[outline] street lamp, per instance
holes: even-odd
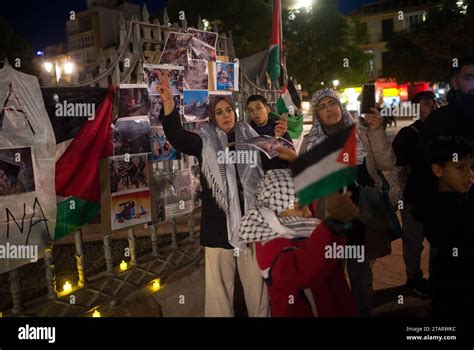
[[[298,0],[295,6],[296,9],[302,9],[300,8],[309,9],[312,5],[313,0]]]
[[[335,79],[337,80],[333,80],[333,82],[332,82],[335,88],[336,87],[337,88],[338,87],[340,83],[339,80]]]

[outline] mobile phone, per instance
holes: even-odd
[[[360,114],[364,114],[371,113],[371,108],[375,108],[376,107],[375,86],[374,84],[364,84],[362,94],[362,98],[361,109]]]

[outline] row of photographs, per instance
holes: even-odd
[[[119,180],[115,171],[119,160],[114,157],[109,159],[109,169],[115,169],[109,172],[112,191],[112,182],[121,182],[120,189],[123,190],[130,186],[136,189],[120,192],[112,193],[111,208],[111,216],[112,230],[118,230],[138,225],[152,222],[152,200],[155,200],[156,216],[160,222],[191,213],[194,206],[198,204],[201,189],[199,179],[199,168],[196,164],[190,168],[171,172],[167,172],[154,164],[153,169],[154,193],[152,197],[151,190],[145,185],[150,181],[146,177],[147,172],[143,172],[143,178],[132,183],[130,179],[137,176],[135,172],[132,174],[127,170],[127,166],[124,166]],[[133,155],[134,160],[129,161],[139,164],[141,160],[145,160],[147,155]]]
[[[150,96],[147,88],[143,85],[122,85],[119,94],[119,103],[118,118],[123,118],[148,115],[152,127],[160,125],[159,116],[163,107],[163,102],[160,95],[154,95]],[[178,110],[182,110],[183,123],[194,122],[208,121],[209,113],[208,107],[212,104],[212,100],[221,96],[225,96],[230,97],[232,93],[225,91],[189,90],[184,90],[182,99],[178,94],[174,95],[175,102],[175,106],[177,106]]]
[[[217,33],[190,29],[185,33],[171,32],[168,36],[160,60],[160,64],[166,64],[185,65],[189,59],[200,59],[208,61],[216,61],[217,56],[216,51],[216,46],[218,37]]]
[[[174,160],[179,159],[180,155],[167,139],[161,122],[157,121],[150,123],[149,117],[144,116],[140,117],[130,117],[118,119],[115,124],[113,134],[113,152],[114,156],[120,156],[141,153],[151,153],[152,159],[157,161]],[[184,123],[183,128],[190,132],[198,133],[201,128],[208,124],[208,120],[196,120],[198,121]]]
[[[157,88],[158,80],[158,73],[167,73],[170,81],[170,84],[175,95],[182,94],[184,90],[199,90],[238,91],[238,65],[230,62],[211,62],[211,64],[203,60],[189,60],[186,66],[144,64],[144,79],[150,95],[159,95]]]
[[[33,151],[31,147],[23,147],[19,148],[14,148],[0,149],[0,197],[21,194],[35,191],[35,178],[33,166],[33,159],[32,157]]]

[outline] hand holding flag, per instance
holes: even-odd
[[[294,175],[295,188],[301,205],[305,205],[309,204],[316,199],[321,198],[336,192],[344,187],[352,184],[356,178],[356,151],[357,135],[355,126],[353,126],[329,138],[291,163],[290,167]]]

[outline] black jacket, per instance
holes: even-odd
[[[269,159],[262,151],[260,154],[262,163],[262,167],[264,171],[275,169],[285,169],[289,167],[289,162],[276,157],[277,158]],[[257,126],[253,121],[249,123],[255,130],[259,135],[265,135],[275,137],[275,131],[276,123],[274,119],[269,115],[268,121],[265,128],[265,131]],[[291,142],[293,142],[287,131],[282,137]]]
[[[474,224],[472,217],[474,210],[474,200],[469,200],[467,196],[454,192],[439,192],[434,195],[428,206],[431,215],[425,221],[425,227],[426,235],[431,247],[435,249],[435,255],[432,262],[431,278],[433,289],[433,312],[435,317],[447,318],[467,316],[471,317],[474,310],[474,271],[472,267],[474,259]]]
[[[415,151],[418,145],[419,139],[423,125],[422,120],[418,120],[410,125],[401,129],[397,134],[392,143],[392,146],[396,156],[398,166],[409,166],[410,169],[414,169],[418,167],[417,156]],[[421,186],[418,182],[424,180],[417,176],[410,178],[415,174],[416,176],[416,170],[409,174],[404,192],[404,198],[408,200],[408,202],[416,196],[417,189]]]
[[[218,248],[233,249],[228,240],[226,217],[225,212],[219,208],[216,201],[212,195],[212,191],[201,171],[200,179],[202,190],[200,197],[202,201],[201,222],[200,244],[204,246]],[[176,109],[168,116],[160,115],[166,137],[177,151],[197,157],[200,169],[202,168],[202,151],[203,145],[201,137],[198,134],[184,130],[182,126],[178,110]]]
[[[413,191],[409,190],[410,195],[404,199],[415,207],[414,215],[419,219],[431,214],[426,209],[426,204],[437,191],[437,184],[435,176],[432,174],[431,167],[426,163],[424,155],[426,147],[430,141],[440,136],[462,136],[469,140],[474,141],[474,106],[469,106],[458,101],[456,94],[450,94],[448,100],[449,104],[433,112],[423,123],[419,137],[417,146],[414,152],[414,167],[410,176],[408,179],[407,188],[413,188]],[[474,188],[471,188],[470,194],[471,198],[474,196]]]

